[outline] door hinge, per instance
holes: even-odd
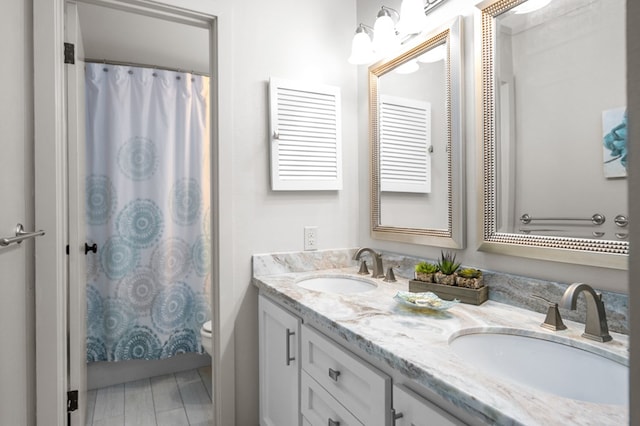
[[[70,412],[74,411],[78,409],[78,390],[67,391],[67,411]]]
[[[74,44],[70,43],[64,43],[64,63],[67,64],[75,64],[75,48]]]

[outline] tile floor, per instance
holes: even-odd
[[[203,426],[212,424],[211,387],[211,366],[140,380],[89,391],[87,397],[87,426]]]

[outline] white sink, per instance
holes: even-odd
[[[562,397],[603,404],[628,405],[628,382],[629,372],[628,367],[617,361],[582,349],[542,338],[492,332],[479,332],[472,334],[462,334],[450,340],[449,344],[453,351],[468,364],[489,373]]]
[[[366,292],[374,289],[378,286],[375,283],[354,277],[334,276],[324,276],[305,279],[298,282],[297,285],[308,290],[341,294],[348,294]]]

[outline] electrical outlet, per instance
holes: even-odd
[[[317,246],[318,240],[317,241],[318,226],[304,226],[304,250],[308,251],[311,250],[317,250]]]

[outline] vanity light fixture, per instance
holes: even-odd
[[[427,26],[427,14],[447,0],[402,0],[399,13],[394,9],[384,6],[379,10],[373,29],[363,24],[359,24],[352,41],[352,49],[348,62],[357,65],[369,64],[391,54],[401,47],[403,43],[425,30]],[[531,2],[540,0],[528,0]]]
[[[374,24],[373,48],[375,53],[380,57],[385,56],[400,47],[401,42],[396,31],[396,22],[399,20],[400,16],[396,10],[384,6],[383,5],[377,15],[377,18]],[[395,16],[395,22],[392,17],[392,13]]]
[[[351,54],[348,60],[350,64],[359,65],[371,63],[375,58],[371,36],[374,34],[371,29],[363,24],[359,24],[352,41],[352,45]]]
[[[532,12],[541,9],[549,4],[552,0],[527,0],[527,1],[512,9],[515,14],[524,14]]]

